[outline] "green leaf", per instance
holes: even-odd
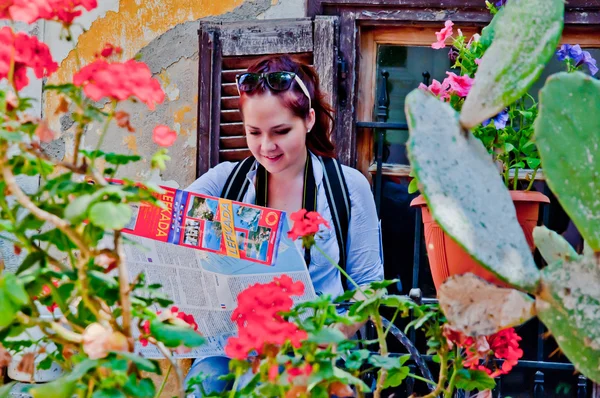
[[[29,297],[21,281],[13,274],[7,273],[4,278],[4,288],[8,296],[15,305],[15,306],[19,308],[25,306],[30,302]]]
[[[93,393],[92,398],[126,398],[126,395],[122,392],[116,389],[112,388],[113,389],[109,389],[97,390]]]
[[[102,285],[107,288],[112,289],[118,288],[119,285],[117,280],[116,280],[114,276],[111,276],[99,271],[93,270],[92,271],[88,271],[88,275],[93,279],[94,279]]]
[[[142,157],[138,155],[127,155],[111,153],[106,153],[105,158],[106,162],[116,165],[125,165],[132,162],[136,162],[142,159]]]
[[[371,282],[368,286],[369,289],[376,290],[387,288],[387,287],[396,283],[400,281],[398,279],[394,279],[392,280],[387,280],[377,281]]]
[[[410,182],[408,188],[408,193],[410,194],[415,193],[419,191],[418,182],[419,181],[415,178],[412,178]]]
[[[522,97],[537,79],[554,53],[559,43],[563,27],[564,9],[564,0],[529,0],[525,1],[508,1],[494,26],[492,43],[485,53],[478,68],[473,85],[463,105],[460,120],[461,124],[466,128],[472,128],[502,111],[507,106]]]
[[[600,206],[600,179],[598,173],[600,169],[600,112],[600,81],[580,72],[573,73],[558,73],[549,78],[540,93],[540,111],[535,123],[535,139],[542,162],[547,183],[583,237],[595,251],[600,251]]]
[[[360,379],[341,369],[334,367],[333,372],[333,376],[339,380],[350,385],[354,385],[358,389],[363,392],[371,392],[370,388]]]
[[[370,354],[369,350],[362,349],[360,350],[356,350],[351,352],[347,357],[345,363],[345,367],[350,370],[356,370],[360,369],[364,362],[368,359]]]
[[[547,263],[553,263],[557,261],[564,261],[577,260],[580,256],[570,244],[560,235],[544,226],[538,226],[533,228],[533,237],[535,245],[546,262]]]
[[[152,335],[159,341],[163,342],[168,347],[174,348],[183,345],[191,348],[199,346],[205,343],[205,338],[191,328],[166,324],[158,320],[153,320],[150,324],[150,330]]]
[[[481,33],[480,43],[484,50],[490,47],[493,41],[495,34],[496,27],[504,11],[504,7],[499,10],[499,11],[488,25],[482,29],[482,35]]]
[[[151,379],[147,378],[141,379],[137,384],[137,380],[134,374],[131,374],[129,378],[127,383],[123,387],[123,389],[129,396],[143,398],[150,398],[154,397],[155,393],[155,388],[154,384]]]
[[[151,163],[151,168],[156,169],[162,170],[166,169],[166,162],[170,160],[171,160],[171,158],[168,154],[168,150],[165,148],[161,148],[152,156]]]
[[[69,379],[66,375],[49,383],[39,385],[35,385],[35,387],[30,388],[27,392],[34,398],[63,398],[70,397],[74,394],[77,382],[76,380]]]
[[[386,295],[381,301],[381,305],[392,308],[397,308],[401,309],[410,308],[414,306],[414,302],[406,296],[390,295]]]
[[[132,215],[132,211],[129,205],[121,203],[107,202],[94,204],[90,209],[89,214],[89,219],[91,223],[104,229],[121,230],[129,221]]]
[[[455,330],[459,331],[468,336],[488,336],[507,328],[519,325],[535,316],[533,300],[526,294],[513,289],[499,287],[480,278],[470,273],[462,275],[455,275],[448,278],[442,285],[438,291],[439,304],[451,327]]]
[[[569,359],[578,371],[596,383],[600,383],[600,288],[600,267],[595,258],[584,258],[573,261],[557,262],[550,264],[542,270],[542,284],[543,288],[536,300],[536,307],[538,316],[547,327],[554,337],[561,350]]]
[[[71,249],[77,249],[76,245],[61,231],[58,229],[53,229],[38,235],[34,235],[33,238],[41,241],[48,242],[55,245],[58,250],[65,252]]]
[[[389,370],[388,369],[388,373],[384,383],[384,388],[396,387],[402,384],[402,383],[410,373],[410,369],[406,366],[407,367],[393,368]]]
[[[514,150],[515,148],[513,144],[509,143],[505,143],[505,152],[510,152]]]
[[[16,382],[12,382],[5,385],[1,386],[0,387],[0,398],[11,398],[10,392],[13,387],[15,386]]]
[[[117,355],[124,358],[129,360],[135,364],[139,370],[154,373],[160,374],[160,368],[157,363],[153,361],[140,356],[133,353],[125,352],[116,352]]]
[[[338,329],[334,327],[330,328],[327,327],[309,335],[308,341],[313,342],[319,344],[337,344],[345,340],[346,340],[346,336]]]
[[[401,368],[404,364],[410,357],[410,355],[405,355],[398,357],[392,357],[388,356],[386,357],[378,355],[374,355],[369,358],[369,363],[376,367],[380,368],[389,369],[397,369]]]
[[[9,297],[3,286],[0,285],[0,308],[2,309],[0,312],[0,330],[1,330],[9,326],[13,322],[16,317],[17,311],[19,310]]]
[[[7,220],[0,220],[0,231],[13,232],[14,230],[14,228],[13,223]]]
[[[480,141],[468,132],[462,130],[458,123],[458,113],[447,104],[417,88],[407,96],[405,101],[410,137],[407,145],[411,166],[420,182],[422,193],[426,200],[432,215],[442,229],[479,263],[503,280],[531,292],[536,291],[540,275],[521,227],[517,219],[515,207],[492,159]]]
[[[478,390],[481,391],[488,390],[492,390],[496,385],[495,380],[488,375],[485,371],[477,370],[461,369],[457,371],[455,381],[456,379],[456,387],[463,390],[468,391]]]
[[[70,202],[65,209],[64,217],[72,223],[74,224],[84,220],[87,216],[87,212],[89,207],[94,200],[94,197],[91,195],[83,195]]]
[[[34,252],[28,254],[27,256],[20,265],[16,273],[18,275],[22,273],[45,259],[45,256],[43,252],[38,251],[34,251]]]

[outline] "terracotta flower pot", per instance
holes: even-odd
[[[501,286],[507,286],[490,272],[486,270],[474,260],[456,243],[445,233],[432,217],[424,198],[421,194],[411,202],[411,207],[421,207],[425,239],[430,266],[434,283],[437,290],[449,276],[462,274],[470,272],[475,274],[490,282],[495,283]],[[532,235],[533,229],[537,224],[538,220],[540,203],[549,203],[548,197],[539,192],[525,191],[509,191],[515,206],[518,220],[523,230],[531,251],[535,249]]]

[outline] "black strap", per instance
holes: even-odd
[[[247,175],[255,163],[255,157],[250,156],[237,164],[228,177],[221,193],[220,197],[226,199],[241,202],[248,188],[249,184],[247,177]]]
[[[331,213],[339,249],[339,265],[346,271],[347,242],[349,223],[351,212],[350,196],[341,165],[337,159],[324,157],[319,157],[324,170],[323,179],[326,197],[330,208]],[[346,277],[342,273],[341,277],[342,283],[345,291],[347,288],[347,282]]]
[[[348,188],[343,174],[342,167],[337,159],[318,157],[323,169],[323,181],[326,195],[332,218],[340,255],[339,265],[346,270],[346,246],[351,209]],[[255,158],[250,156],[236,165],[229,176],[220,197],[241,202],[249,186],[247,175],[255,163]],[[317,211],[317,189],[313,173],[312,158],[309,153],[305,168],[303,202],[301,207],[309,211]],[[258,163],[257,174],[256,205],[266,207],[268,202],[267,198],[268,190],[268,175],[266,169]],[[305,251],[305,262],[310,265],[310,251]],[[345,290],[347,287],[347,282],[345,277],[341,275],[342,284]]]

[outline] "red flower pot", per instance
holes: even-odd
[[[430,266],[434,283],[437,290],[450,275],[458,275],[470,272],[479,276],[488,281],[501,286],[508,286],[485,269],[474,260],[456,243],[445,233],[433,218],[422,195],[420,195],[411,202],[411,206],[421,208],[425,239]],[[548,197],[539,192],[527,191],[509,191],[515,205],[518,221],[522,228],[531,251],[535,248],[532,235],[533,229],[537,225],[540,203],[549,203]]]

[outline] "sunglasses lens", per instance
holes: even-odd
[[[239,76],[238,81],[238,86],[240,91],[246,92],[254,90],[260,82],[260,75],[253,73],[246,73]]]
[[[289,89],[294,78],[294,74],[289,72],[273,72],[266,75],[268,85],[274,90],[281,91]]]

